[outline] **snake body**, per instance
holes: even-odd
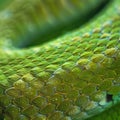
[[[31,42],[36,44],[44,39],[42,35],[54,29],[54,35],[57,27],[73,24],[73,21],[79,17],[83,20],[84,15],[89,15],[89,12],[96,9],[100,4],[104,3],[104,0],[85,0],[87,1],[77,0],[65,1],[39,0],[16,0],[1,9],[0,16],[0,67],[0,112],[1,120],[83,120],[87,119],[94,120],[99,120],[103,119],[108,120],[120,120],[120,110],[118,110],[120,101],[120,4],[119,0],[111,1],[107,7],[97,16],[79,28],[65,34],[47,43],[33,47],[20,49],[30,44]],[[37,42],[33,41],[37,38]],[[89,7],[85,4],[88,3]],[[107,110],[107,114],[106,114],[105,110]]]

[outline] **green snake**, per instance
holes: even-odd
[[[120,77],[120,1],[118,0],[111,1],[107,0],[61,0],[57,1],[53,0],[14,0],[11,2],[9,0],[0,5],[0,120],[87,120],[120,120]],[[89,19],[92,14],[94,15],[97,8],[101,9],[96,15]],[[74,27],[75,23],[79,23],[80,27],[78,28]],[[72,25],[73,29],[68,31]]]

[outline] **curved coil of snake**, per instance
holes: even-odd
[[[83,120],[87,119],[92,120],[120,120],[120,114],[119,106],[120,99],[120,1],[118,0],[111,1],[107,0],[98,0],[100,1],[92,0],[55,0],[16,0],[10,1],[9,0],[1,2],[0,9],[0,119],[3,120]],[[79,25],[79,28],[75,27]]]

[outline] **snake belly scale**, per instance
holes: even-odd
[[[120,98],[120,4],[119,0],[111,1],[108,6],[99,13],[99,14],[82,26],[55,39],[44,44],[28,48],[18,48],[34,41],[35,38],[46,31],[49,32],[52,27],[58,27],[64,24],[70,23],[74,17],[77,18],[79,13],[82,19],[83,15],[82,12],[85,14],[89,14],[90,9],[94,10],[100,4],[105,0],[96,1],[94,0],[85,0],[87,1],[77,0],[65,1],[61,0],[54,5],[54,2],[49,0],[44,1],[34,0],[36,1],[28,0],[24,1],[14,0],[12,3],[3,8],[0,13],[0,85],[0,119],[3,120],[83,120],[87,119],[98,120],[120,120],[120,114],[119,106]],[[109,116],[105,114],[104,110],[108,110]],[[89,10],[86,3],[89,3],[90,8]],[[60,12],[61,5],[62,7]]]

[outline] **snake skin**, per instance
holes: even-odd
[[[41,1],[37,0],[32,1],[32,0],[15,0],[5,7],[3,7],[0,13],[0,89],[0,119],[3,120],[86,120],[84,119],[93,120],[119,120],[120,118],[120,77],[120,1],[118,0],[111,1],[103,10],[82,26],[56,38],[47,43],[28,48],[23,48],[31,43],[34,43],[35,39],[36,39],[47,31],[48,33],[53,29],[69,23],[69,25],[79,17],[81,19],[86,15],[90,15],[90,10],[94,10],[102,4],[104,0],[95,1],[97,0],[77,0],[65,1],[61,0],[53,4],[52,0]],[[40,41],[45,38],[40,37]]]

